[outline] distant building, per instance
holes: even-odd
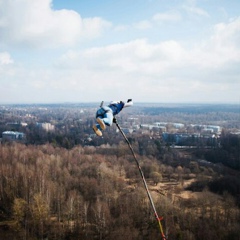
[[[126,134],[132,133],[133,131],[133,129],[127,128],[122,128],[122,131]]]
[[[181,123],[173,123],[173,126],[178,129],[183,128],[184,128],[185,125]]]
[[[141,123],[140,128],[145,129],[151,130],[153,126],[149,124],[142,124]]]
[[[166,133],[168,132],[164,133],[163,132],[162,136],[164,140],[165,141],[172,144],[183,145],[181,144],[188,145],[193,145],[195,141],[196,140],[200,138],[200,134],[198,133],[191,134],[185,133]]]
[[[25,134],[20,132],[8,131],[4,131],[6,132],[2,132],[2,140],[5,141],[3,140],[8,141],[16,141],[20,140],[20,141],[24,139],[25,138]]]
[[[169,123],[165,122],[155,122],[154,125],[159,126],[165,126]]]
[[[220,126],[216,126],[208,125],[203,129],[203,132],[213,133],[217,133],[220,134],[222,129]]]
[[[55,130],[55,126],[50,123],[37,123],[37,126],[45,130],[46,131],[54,131]]]
[[[155,124],[141,124],[140,126],[141,128],[147,130],[145,129],[149,130],[158,131],[160,130],[162,132],[166,132],[166,127],[157,123],[153,123]]]
[[[26,127],[28,124],[24,122],[8,122],[6,125],[12,128]]]
[[[213,133],[220,134],[222,130],[222,127],[213,125],[201,125],[191,124],[191,126],[195,129],[200,131],[204,133]]]

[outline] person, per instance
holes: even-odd
[[[104,106],[97,110],[96,114],[96,118],[97,124],[94,124],[93,127],[92,127],[97,136],[102,136],[102,131],[106,129],[106,125],[109,126],[111,126],[112,125],[114,116],[118,114],[123,108],[128,107],[133,105],[133,103],[132,99],[128,99],[126,103],[122,101],[112,101],[108,106]]]

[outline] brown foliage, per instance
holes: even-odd
[[[105,146],[105,151],[100,154],[96,148],[78,146],[70,150],[54,147],[48,144],[40,146],[29,146],[18,144],[0,145],[0,220],[14,219],[14,228],[22,237],[22,231],[28,239],[32,237],[54,239],[108,239],[144,240],[159,238],[160,234],[136,166],[128,152],[119,150],[114,154],[116,147]],[[207,239],[225,239],[229,236],[239,236],[236,230],[239,226],[239,212],[231,198],[227,197],[217,201],[220,208],[216,208],[216,198],[208,195],[199,200],[192,199],[188,205],[183,201],[175,205],[166,197],[159,195],[155,192],[154,199],[158,211],[164,218],[163,224],[170,239],[202,239],[203,235]],[[175,171],[181,179],[185,173],[182,167],[178,166],[175,168],[162,165],[153,157],[149,158],[145,157],[140,157],[141,166],[156,184],[161,180],[161,170],[165,176],[171,180],[171,176]],[[198,174],[200,170],[196,164],[189,167]],[[226,228],[223,233],[220,222],[225,222]]]

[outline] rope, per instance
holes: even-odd
[[[143,172],[139,163],[132,147],[129,141],[119,125],[116,118],[114,117],[113,121],[116,125],[119,130],[127,143],[131,151],[136,163],[141,176],[143,181],[144,185],[145,188],[150,202],[155,216],[157,221],[158,221],[160,232],[163,240],[166,240],[166,238],[164,234],[163,229],[161,222],[161,221],[163,218],[164,217],[159,217],[156,210],[155,206],[146,182]]]

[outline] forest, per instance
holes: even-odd
[[[137,168],[128,147],[123,141],[117,145],[83,146],[78,145],[71,149],[53,146],[52,144],[34,145],[29,145],[18,143],[8,143],[0,145],[0,239],[27,239],[31,240],[40,239],[110,239],[143,240],[160,239],[161,237]],[[210,239],[240,239],[240,222],[239,195],[240,191],[239,176],[239,171],[220,164],[201,164],[194,155],[200,154],[198,152],[194,153],[184,152],[162,147],[155,141],[151,147],[151,151],[155,154],[139,154],[141,142],[133,141],[133,147],[136,152],[156,205],[157,211],[163,218],[163,225],[165,233],[168,239],[187,239],[191,240]]]

